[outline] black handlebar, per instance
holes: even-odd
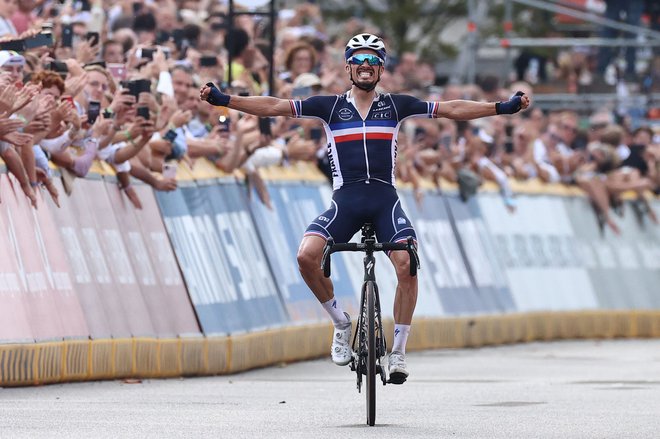
[[[416,276],[417,271],[420,267],[420,263],[416,248],[412,237],[408,237],[406,242],[390,243],[380,243],[369,241],[358,243],[341,243],[335,244],[332,238],[328,239],[324,248],[321,264],[325,278],[330,277],[331,273],[330,262],[330,254],[343,251],[360,251],[364,252],[369,251],[407,251],[410,258],[410,276]]]

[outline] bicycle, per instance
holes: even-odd
[[[357,390],[361,393],[363,374],[366,378],[367,424],[372,427],[375,423],[376,411],[376,376],[379,375],[383,385],[388,383],[401,384],[406,381],[405,376],[394,381],[387,379],[384,366],[381,362],[387,351],[386,340],[383,333],[380,302],[375,276],[375,264],[374,251],[391,251],[406,250],[410,258],[410,275],[415,277],[419,266],[419,259],[412,237],[408,237],[406,243],[380,243],[376,242],[373,224],[367,223],[362,226],[362,237],[360,243],[345,243],[335,244],[331,237],[325,244],[321,265],[325,277],[330,277],[330,255],[335,252],[346,251],[360,251],[365,252],[364,262],[364,280],[361,291],[360,312],[358,318],[356,331],[352,341],[353,358],[350,364],[351,370],[357,372]]]

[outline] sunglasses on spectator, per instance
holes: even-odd
[[[371,66],[381,66],[384,64],[384,60],[379,57],[375,55],[367,54],[357,54],[359,55],[354,55],[347,59],[347,63],[360,66],[366,61]]]

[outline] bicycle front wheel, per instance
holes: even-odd
[[[376,379],[377,373],[376,366],[377,352],[375,328],[375,287],[373,282],[368,281],[366,287],[366,308],[367,314],[366,319],[367,350],[366,391],[367,413],[367,424],[372,427],[375,424],[376,410]]]

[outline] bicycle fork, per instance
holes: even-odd
[[[357,372],[357,389],[361,393],[362,376],[367,374],[367,359],[369,346],[367,344],[368,337],[366,324],[368,317],[366,314],[367,310],[366,302],[367,286],[370,281],[373,285],[375,300],[375,348],[377,359],[376,371],[380,376],[384,386],[387,381],[385,370],[381,362],[386,353],[386,339],[384,335],[381,314],[381,308],[380,299],[374,273],[375,259],[372,252],[368,252],[364,259],[365,272],[365,276],[361,291],[360,312],[352,344],[353,355],[353,359],[350,364],[350,370]]]

